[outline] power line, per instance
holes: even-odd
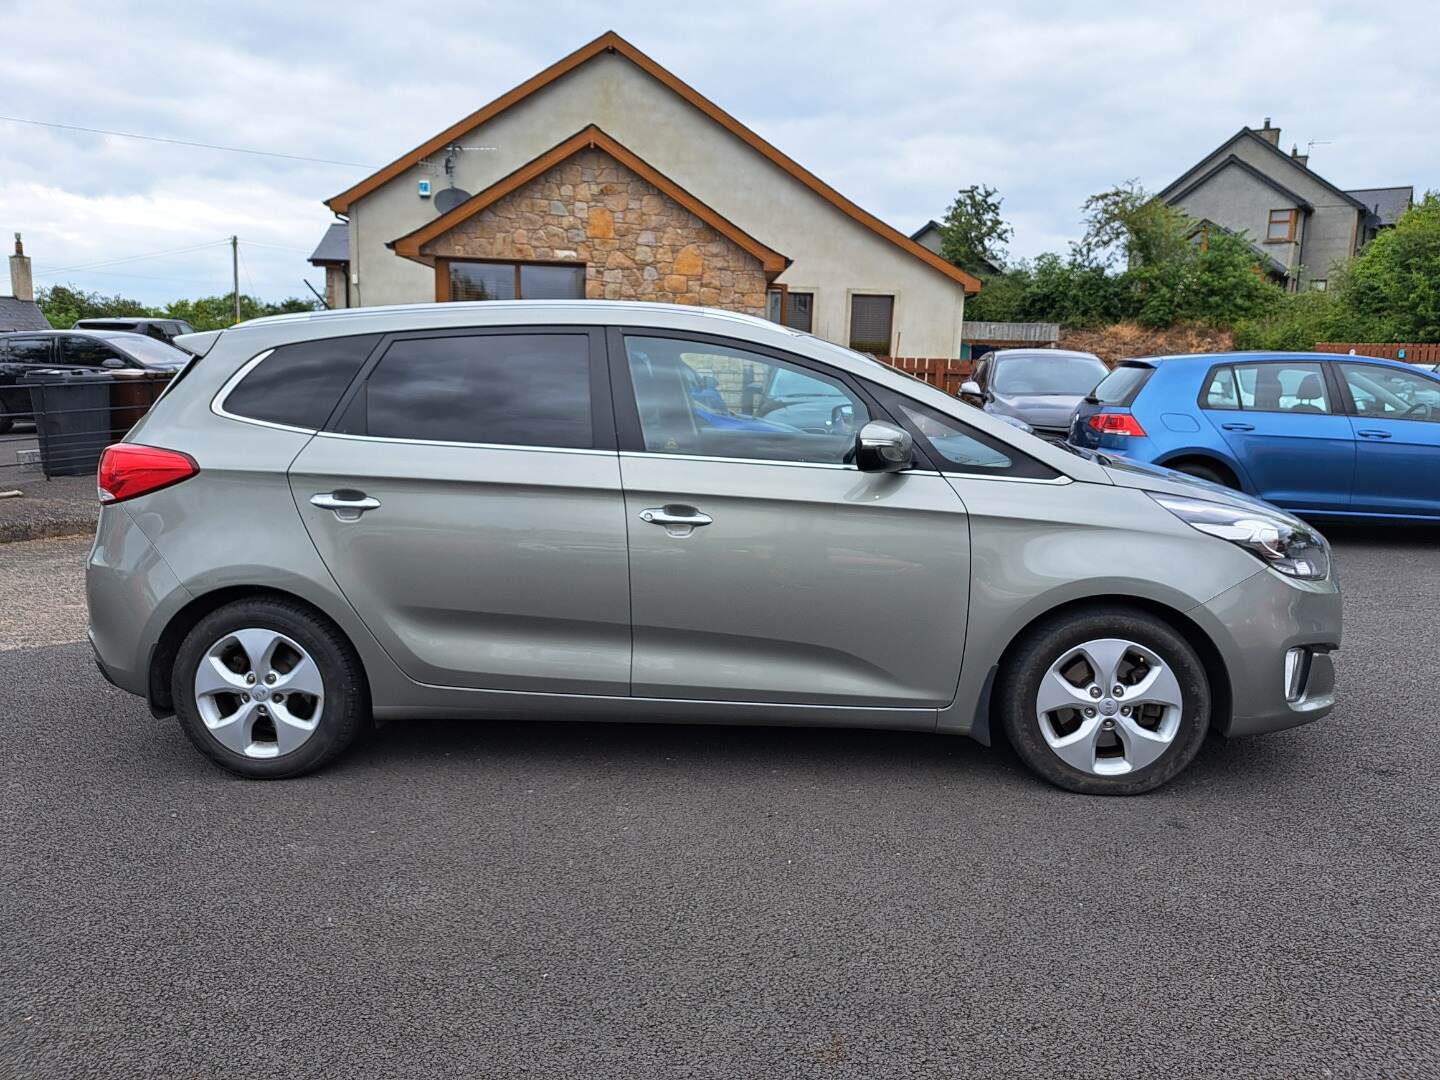
[[[373,169],[378,167],[370,164],[319,158],[246,148],[241,148],[180,139],[147,135],[8,116],[0,116],[0,120],[29,125],[176,145],[304,162],[346,167]]]
[[[39,277],[50,276],[61,273],[94,269],[147,259],[191,252],[222,244],[229,244],[228,238],[194,245],[115,259],[46,270],[34,276]]]
[[[240,243],[246,245],[279,250],[289,252],[308,255],[311,253],[311,249],[300,249],[288,246],[274,244],[250,240],[244,238],[240,238]]]

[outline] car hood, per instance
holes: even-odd
[[[990,410],[997,413],[1015,416],[1036,427],[1068,430],[1072,414],[1084,396],[1079,394],[996,394],[989,404]]]
[[[1253,496],[1161,466],[1138,462],[1102,453],[1084,452],[1103,467],[1113,483],[1117,486],[1206,500],[1244,508],[1257,508],[1291,517],[1287,512]]]

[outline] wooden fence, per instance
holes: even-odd
[[[916,357],[878,357],[881,361],[895,367],[940,389],[953,396],[957,393],[961,383],[973,375],[975,364],[970,360]]]
[[[1315,350],[1321,352],[1344,354],[1354,353],[1356,355],[1401,360],[1412,363],[1440,363],[1440,343],[1342,343],[1324,342],[1316,345]]]

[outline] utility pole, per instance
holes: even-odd
[[[239,322],[241,318],[241,310],[239,286],[238,249],[238,236],[233,235],[230,239],[232,250],[232,264],[234,311],[235,323]]]

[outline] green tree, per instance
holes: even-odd
[[[995,188],[985,185],[960,189],[941,223],[942,240],[940,254],[948,261],[972,274],[988,273],[991,267],[1000,265],[1006,253],[1004,246],[1013,236],[1013,230],[1001,214],[1002,199]]]
[[[225,328],[235,323],[234,312],[235,302],[233,293],[223,295],[174,301],[163,307],[163,317],[187,320],[197,331]],[[247,294],[240,294],[241,321],[272,315],[317,310],[320,306],[317,302],[291,297],[277,303],[267,303]]]
[[[78,320],[87,318],[137,316],[152,314],[152,310],[139,301],[116,295],[107,297],[97,292],[89,292],[66,285],[55,285],[37,290],[37,302],[52,326],[58,329],[69,329]]]
[[[1193,224],[1186,215],[1146,192],[1136,180],[1132,179],[1107,191],[1090,196],[1081,207],[1086,230],[1082,239],[1074,248],[1072,254],[1078,261],[1113,265],[1121,255],[1128,267],[1162,264],[1183,256]]]

